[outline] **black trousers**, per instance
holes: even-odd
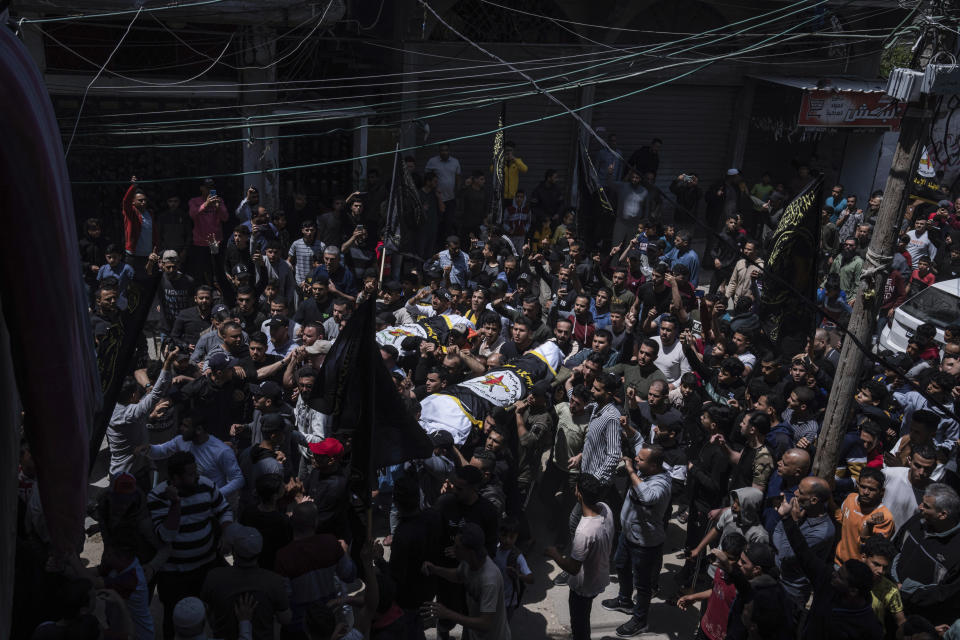
[[[219,565],[216,561],[190,571],[181,572],[169,571],[162,571],[157,574],[157,588],[158,596],[163,606],[163,637],[167,640],[174,638],[173,611],[177,603],[184,598],[193,596],[199,597],[208,572]]]

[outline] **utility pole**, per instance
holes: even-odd
[[[855,340],[869,349],[881,300],[899,233],[900,215],[908,203],[910,181],[920,156],[924,134],[929,128],[932,113],[925,105],[925,95],[919,101],[909,103],[901,123],[901,132],[884,191],[883,198],[868,250],[858,293],[855,300],[835,377],[830,392],[823,425],[820,433],[813,469],[814,474],[825,479],[833,477],[838,461],[839,451],[852,411],[853,400],[865,366],[865,358]]]
[[[911,177],[916,168],[933,115],[929,105],[933,102],[931,94],[938,92],[955,93],[955,70],[937,64],[927,64],[925,71],[897,68],[891,73],[887,89],[889,95],[909,104],[901,122],[900,136],[887,180],[882,202],[862,273],[839,363],[830,393],[813,466],[813,474],[826,479],[833,477],[838,462],[839,452],[851,415],[857,386],[864,371],[866,358],[860,348],[871,348],[873,332],[899,231],[899,222],[908,202]],[[938,29],[928,29],[913,46],[915,64],[922,58],[927,63],[936,56],[937,37],[929,38]],[[926,24],[932,24],[931,15],[923,17]]]

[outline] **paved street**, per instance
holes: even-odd
[[[511,626],[514,638],[523,640],[539,638],[570,638],[570,633],[567,601],[568,587],[553,586],[552,578],[560,572],[553,562],[544,557],[541,552],[547,541],[535,543],[533,551],[526,556],[529,564],[536,577],[536,582],[527,588],[524,595],[524,607],[515,614]],[[692,637],[697,627],[699,615],[696,611],[683,612],[655,597],[651,606],[649,623],[650,631],[637,637],[645,639],[679,639]],[[616,638],[615,629],[629,618],[626,614],[604,610],[599,604],[602,599],[617,595],[616,576],[604,595],[595,599],[591,618],[593,639]],[[664,566],[660,584],[662,593],[669,594],[674,591],[673,576],[683,563],[676,557],[685,533],[674,519],[668,531],[667,554],[664,559]],[[532,503],[528,514],[534,522],[543,517],[542,510]]]

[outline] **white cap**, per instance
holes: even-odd
[[[736,168],[731,168],[727,170],[726,174],[729,176],[739,175],[740,171]]]
[[[178,638],[189,640],[204,638],[204,632],[206,621],[206,609],[203,602],[199,598],[193,597],[188,597],[181,600],[175,605],[173,613],[173,625]]]

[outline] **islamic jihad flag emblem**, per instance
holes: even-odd
[[[471,379],[460,384],[475,394],[494,403],[498,406],[505,406],[513,403],[520,399],[524,389],[523,383],[517,375],[510,371],[501,369],[490,373],[483,377]]]

